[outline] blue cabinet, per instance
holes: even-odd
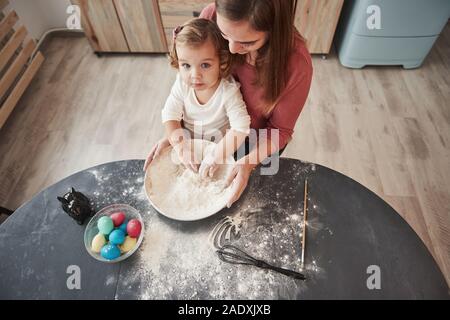
[[[346,0],[336,34],[336,46],[339,59],[342,65],[352,68],[361,68],[367,65],[401,65],[407,69],[420,67],[449,18],[450,14],[450,0]]]

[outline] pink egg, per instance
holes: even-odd
[[[117,227],[121,225],[124,221],[125,220],[125,216],[124,212],[119,211],[121,212],[116,212],[110,215],[110,217],[113,221],[114,226]]]
[[[139,235],[141,231],[141,224],[139,220],[135,219],[132,219],[128,222],[127,227],[127,233],[130,237],[137,238]]]

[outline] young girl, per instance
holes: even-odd
[[[209,20],[197,18],[191,20],[174,30],[172,49],[170,53],[170,65],[179,70],[177,77],[162,111],[162,118],[165,128],[166,136],[183,164],[194,172],[198,172],[198,162],[194,157],[192,137],[213,140],[218,143],[213,152],[208,154],[202,161],[199,172],[203,178],[207,175],[212,176],[220,164],[239,147],[249,133],[250,117],[247,112],[246,107],[239,89],[240,85],[230,76],[231,58],[227,45],[215,23]]]

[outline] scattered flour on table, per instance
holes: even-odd
[[[134,291],[133,295],[140,299],[294,299],[299,293],[308,289],[308,282],[297,281],[274,272],[257,268],[253,266],[232,265],[220,261],[211,242],[211,236],[219,230],[220,244],[230,243],[236,245],[256,258],[262,259],[274,265],[300,271],[300,245],[298,236],[302,230],[303,218],[298,214],[291,214],[290,210],[278,209],[276,205],[261,206],[261,199],[251,199],[233,216],[226,216],[211,226],[211,234],[195,231],[186,233],[179,229],[179,224],[168,223],[167,220],[154,216],[148,221],[144,241],[139,249],[138,259],[124,280],[124,287]],[[319,266],[316,258],[309,255],[309,261],[304,267],[310,282],[324,276],[324,270]],[[273,215],[280,215],[280,219],[273,219]]]

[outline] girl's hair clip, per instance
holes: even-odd
[[[173,30],[173,38],[175,41],[177,34],[178,36],[178,34],[183,28],[182,26],[178,26],[174,29]]]

